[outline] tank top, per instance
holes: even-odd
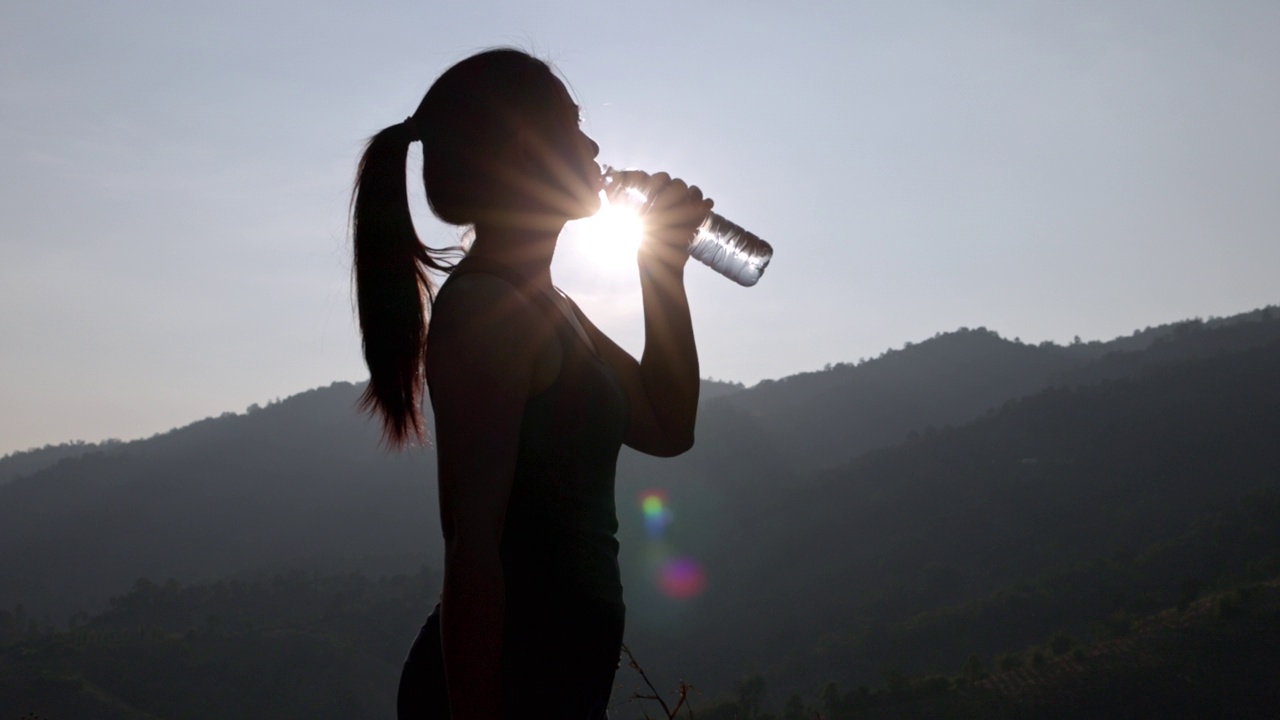
[[[496,276],[513,286],[552,324],[562,357],[559,373],[549,387],[527,400],[521,423],[515,474],[504,523],[501,550],[509,629],[546,612],[564,613],[572,608],[623,609],[616,534],[618,526],[614,493],[616,462],[628,426],[628,402],[620,380],[611,366],[588,347],[554,299],[508,267],[486,260],[466,257],[451,274],[449,280],[471,272]],[[439,293],[448,291],[448,281]]]

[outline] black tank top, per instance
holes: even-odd
[[[514,286],[551,323],[562,351],[561,371],[551,385],[527,401],[522,420],[515,475],[506,514],[501,549],[509,622],[554,608],[563,613],[567,607],[623,608],[616,536],[618,526],[614,493],[616,463],[628,422],[628,400],[615,371],[584,342],[553,298],[504,265],[466,257],[451,274],[450,279],[473,272],[497,276]]]

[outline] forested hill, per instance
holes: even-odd
[[[429,448],[393,455],[381,449],[375,425],[354,410],[362,385],[338,383],[240,413],[207,419],[141,441],[62,446],[0,459],[0,478],[41,459],[51,463],[0,486],[0,573],[11,580],[0,586],[0,608],[20,602],[43,608],[59,621],[74,611],[99,609],[110,595],[140,576],[197,580],[300,560],[321,562],[324,567],[412,571],[422,562],[438,563],[440,549],[434,492],[434,459]],[[1107,343],[1028,346],[981,329],[950,332],[861,363],[841,365],[747,388],[706,381],[695,449],[678,459],[660,460],[625,451],[618,470],[623,542],[644,536],[632,501],[637,493],[655,486],[668,488],[707,532],[726,532],[761,507],[772,507],[774,487],[806,481],[812,470],[843,464],[869,449],[897,444],[910,436],[977,417],[986,410],[1049,385],[1121,377],[1150,365],[1236,350],[1280,336],[1280,320],[1266,310],[1209,322],[1189,321],[1150,329]]]
[[[1078,633],[1139,597],[1172,604],[1189,581],[1208,582],[1256,564],[1280,562],[1280,516],[1275,513],[1280,490],[1280,340],[1264,346],[1175,365],[1150,367],[1138,376],[1073,388],[1052,388],[1010,403],[967,425],[925,433],[900,447],[875,451],[804,484],[777,491],[770,506],[736,523],[730,536],[706,538],[693,531],[680,539],[719,578],[682,628],[694,667],[734,657],[735,629],[753,627],[753,641],[787,661],[796,683],[829,675],[833,658],[849,677],[873,677],[887,666],[916,672],[950,670],[969,652],[989,654],[1038,642],[1065,628]],[[751,670],[751,660],[743,658],[728,676]],[[828,644],[822,653],[815,652],[822,636]]]
[[[756,417],[762,429],[790,453],[790,459],[804,469],[841,464],[869,449],[901,442],[910,431],[969,421],[997,403],[1055,384],[1078,384],[1131,374],[1150,364],[1176,362],[1255,345],[1277,336],[1271,308],[1226,318],[1187,321],[1150,328],[1106,342],[1030,345],[1004,338],[985,328],[963,329],[885,353],[873,360],[833,365],[824,370],[761,383],[725,399]]]
[[[357,401],[364,388],[363,384],[337,382],[330,385],[262,405],[254,404],[241,413],[228,412],[140,440],[124,441],[113,439],[98,443],[74,441],[11,453],[0,458],[0,485],[47,469],[61,462],[87,456],[132,455],[183,457],[211,450],[233,450],[242,455],[287,451],[303,461],[317,443],[322,442],[339,452],[364,454],[379,451],[375,426],[355,411]],[[741,391],[742,384],[703,379],[701,394],[705,400]],[[428,407],[427,419],[430,426],[432,420]]]
[[[877,358],[828,365],[824,370],[764,381],[748,389],[739,383],[703,380],[703,401],[732,396],[732,403],[767,421],[770,431],[782,431],[817,451],[818,456],[800,456],[804,463],[829,464],[828,452],[839,463],[866,449],[898,442],[908,430],[968,420],[995,403],[1051,384],[1116,376],[1146,363],[1174,361],[1260,341],[1275,330],[1270,321],[1278,312],[1269,307],[1224,318],[1186,320],[1134,331],[1130,336],[1061,346],[1046,342],[1035,346],[1004,338],[985,328],[964,328],[884,353]],[[0,485],[82,455],[128,452],[182,452],[187,448],[224,446],[266,429],[307,442],[317,434],[332,431],[345,450],[368,451],[371,427],[351,410],[364,385],[341,382],[260,406],[255,404],[242,413],[229,412],[141,440],[92,443],[73,441],[0,456]],[[1252,330],[1234,341],[1198,332],[1242,325]],[[790,428],[793,423],[815,426],[822,441],[803,439],[809,433]],[[1166,352],[1154,355],[1141,352],[1155,344]],[[245,420],[265,409],[273,411],[251,423]]]
[[[618,491],[630,644],[665,688],[684,677],[714,695],[748,673],[762,672],[774,687],[814,695],[823,682],[876,683],[887,668],[912,673],[955,671],[969,655],[990,659],[1065,632],[1082,638],[1118,612],[1146,612],[1175,602],[1191,583],[1210,588],[1261,568],[1280,574],[1280,456],[1273,451],[1280,423],[1280,317],[1261,311],[1220,321],[1179,323],[1105,343],[1029,346],[982,329],[953,332],[868,360],[747,388],[721,383],[705,385],[696,447],[667,461],[625,452],[619,464]],[[250,583],[275,576],[433,576],[440,557],[431,451],[389,455],[380,450],[375,427],[352,409],[362,387],[341,383],[247,411],[209,419],[143,441],[45,451],[43,468],[30,453],[0,460],[0,506],[0,607],[12,641],[25,642],[31,632],[12,624],[19,614],[40,633],[109,608],[108,599],[138,587],[214,587],[230,578]],[[705,589],[676,600],[655,574],[672,557],[693,558],[705,574]],[[636,498],[646,490],[665,495],[671,522],[659,539],[646,532]],[[202,626],[195,632],[230,653],[226,632]],[[386,674],[394,639],[381,638],[377,667]],[[370,697],[387,689],[361,685],[342,692]],[[179,620],[137,618],[178,633]],[[262,649],[261,624],[241,628]],[[327,639],[314,643],[313,652],[338,652]]]

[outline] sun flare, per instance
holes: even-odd
[[[636,210],[621,203],[611,205],[607,199],[602,199],[600,210],[583,222],[583,248],[596,265],[617,266],[632,266],[643,238],[644,222]]]

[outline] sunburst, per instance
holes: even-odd
[[[606,199],[602,199],[600,210],[582,222],[582,249],[597,266],[619,267],[633,265],[644,234],[644,221],[635,208],[623,202],[611,203]]]

